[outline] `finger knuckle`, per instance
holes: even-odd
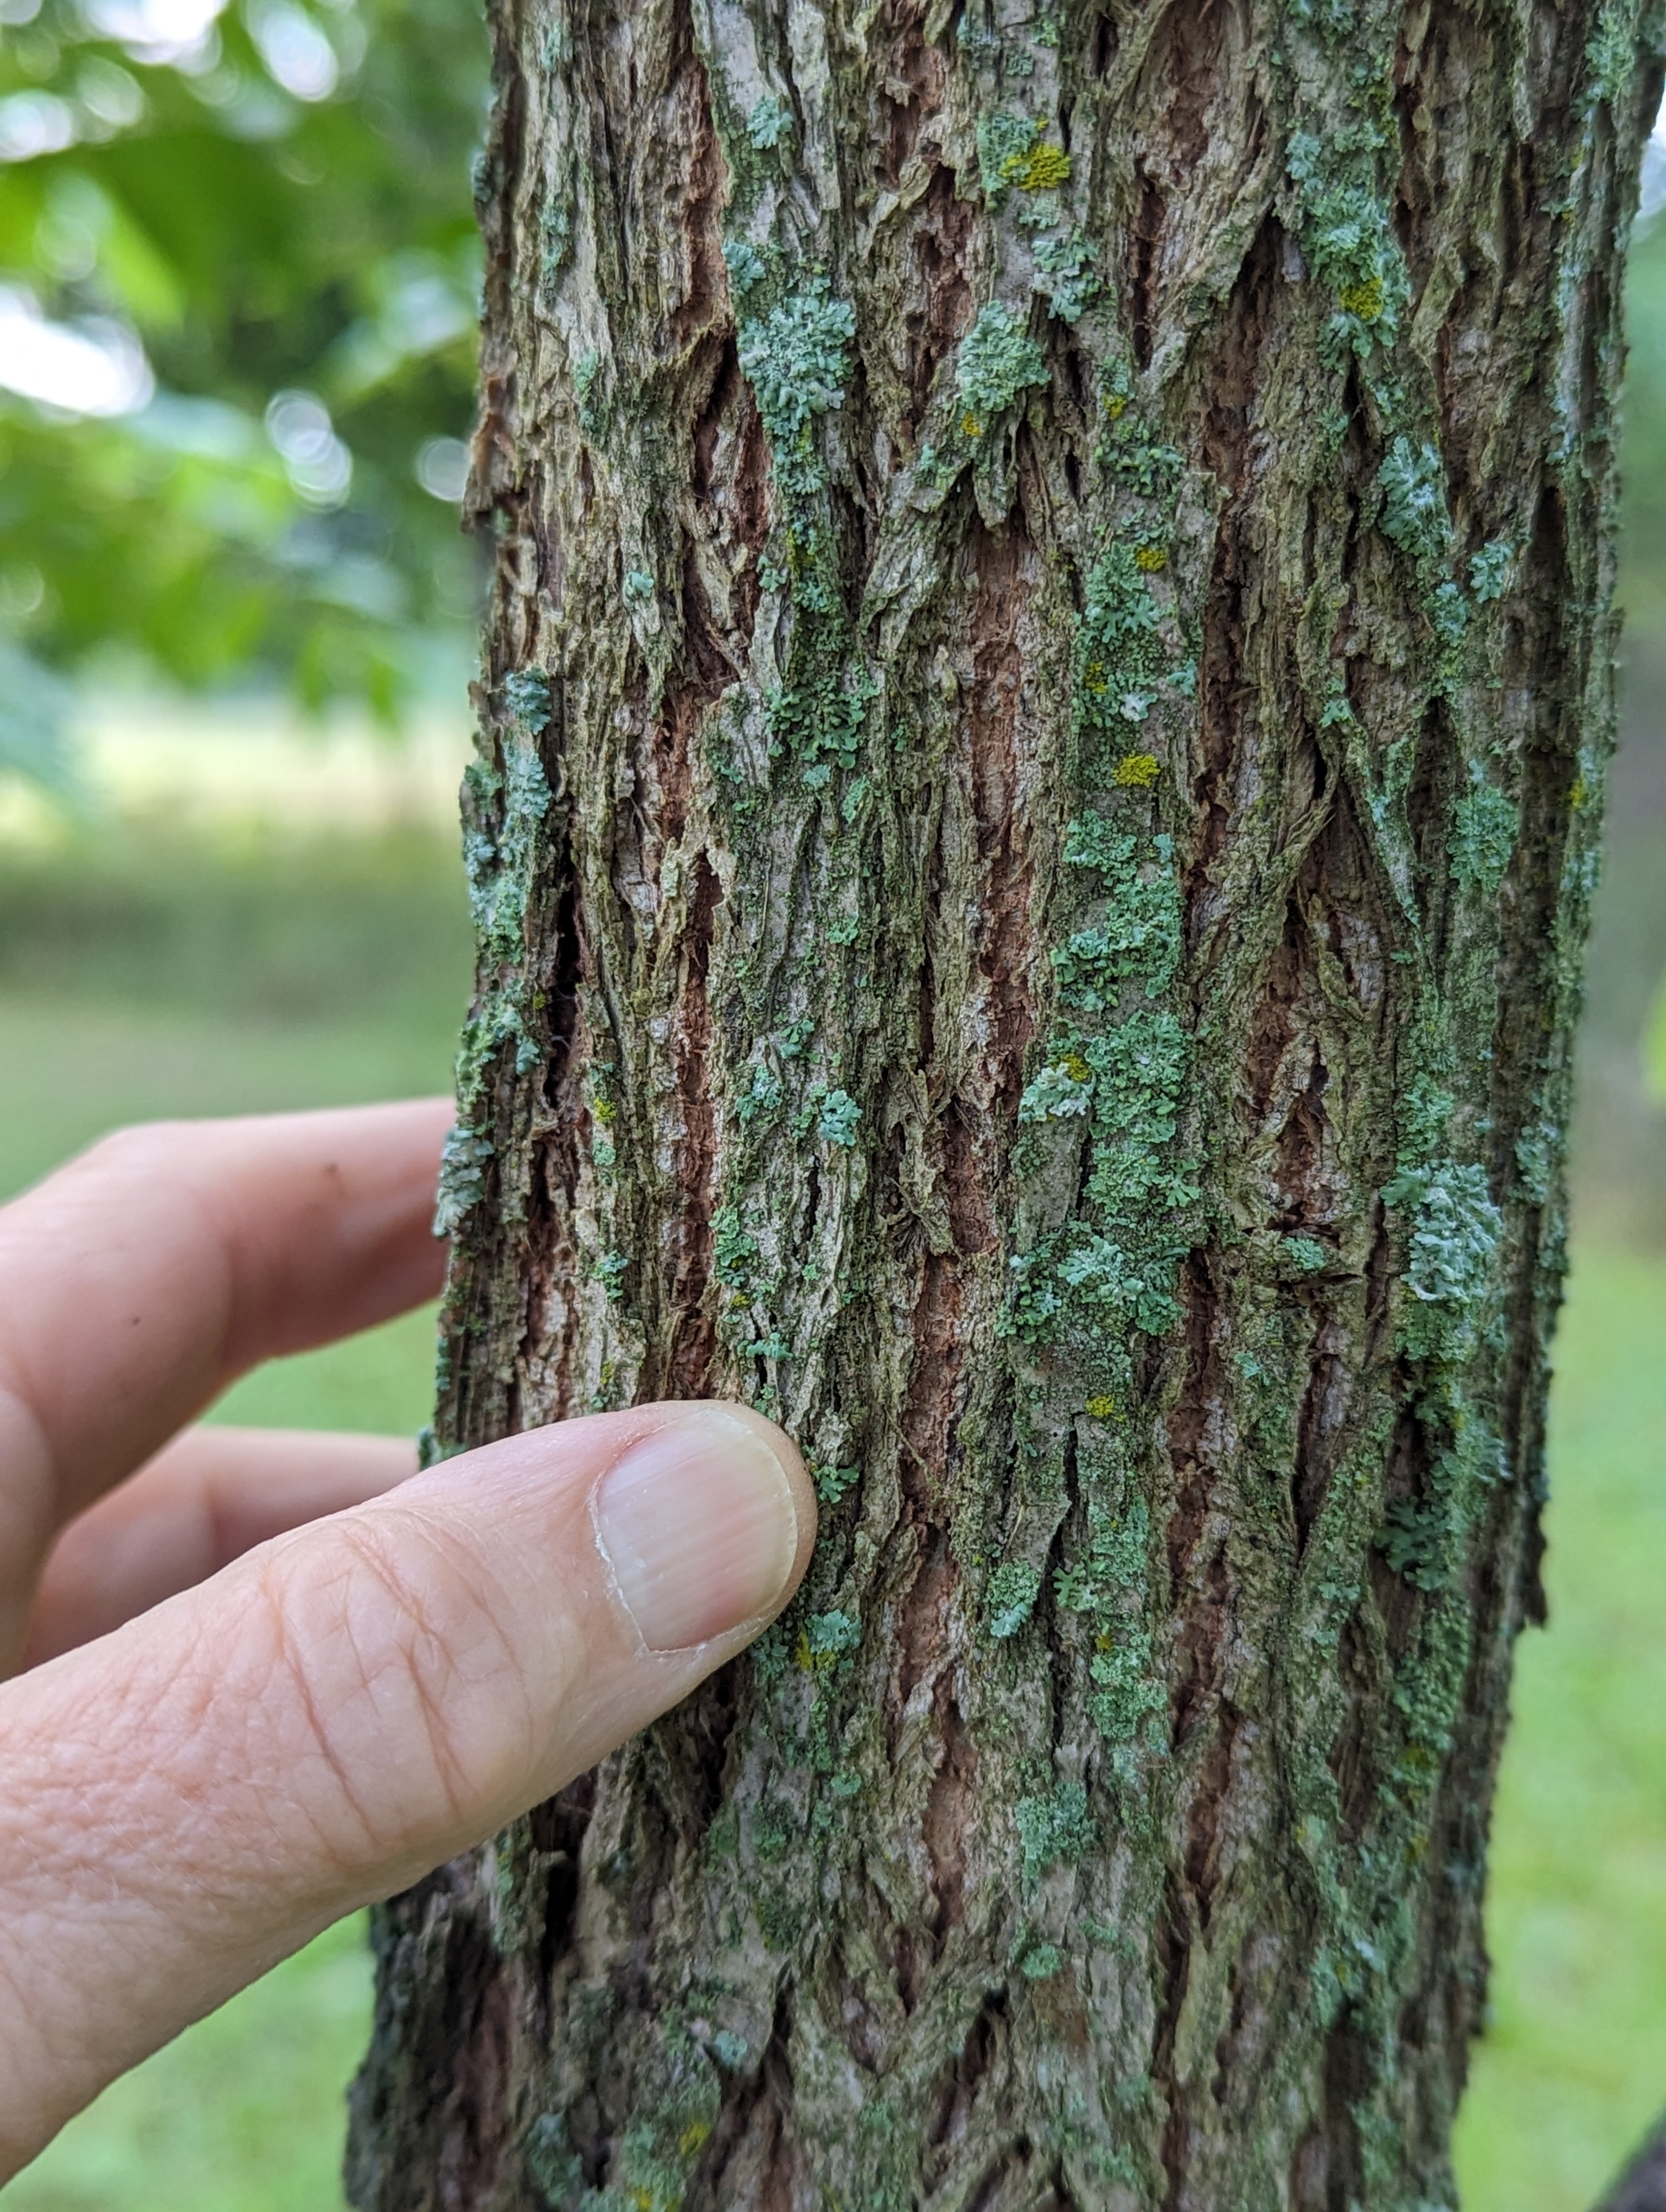
[[[348,1825],[352,1853],[394,1850],[425,1828],[455,1826],[490,1784],[508,1735],[524,1733],[526,1721],[514,1660],[488,1574],[477,1559],[410,1514],[386,1511],[333,1524],[331,1563],[298,1601],[295,1585],[277,1590],[284,1668],[296,1686],[309,1743]]]

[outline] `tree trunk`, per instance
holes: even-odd
[[[1563,1265],[1560,1146],[1610,719],[1609,520],[1622,263],[1640,143],[1659,91],[1654,0],[496,0],[496,112],[479,182],[489,270],[475,502],[499,556],[465,831],[482,953],[441,1211],[453,1234],[436,1450],[633,1399],[727,1393],[780,1418],[816,1466],[824,1530],[805,1591],[752,1654],[585,1780],[381,1912],[376,2041],[355,2096],[350,2184],[362,2212],[544,2206],[618,2212],[1448,2206],[1448,2136],[1483,1996],[1483,1848],[1517,1629],[1535,1617],[1547,1351]]]

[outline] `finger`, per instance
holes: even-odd
[[[429,1232],[434,1188],[449,1107],[435,1100],[336,1112],[139,1127],[108,1138],[0,1213],[0,1635],[20,1636],[34,1575],[53,1530],[110,1485],[138,1466],[249,1364],[370,1326],[437,1291],[443,1259]]]
[[[373,1502],[274,1540],[200,1586],[0,1689],[0,2179],[117,2074],[346,1911],[397,1889],[555,1791],[738,1650],[791,1595],[814,1541],[815,1502],[797,1454],[776,1430],[741,1407],[680,1404],[601,1415],[532,1432],[444,1462]]]
[[[341,1432],[265,1431],[216,1425],[187,1429],[141,1469],[71,1522],[57,1538],[41,1575],[21,1662],[26,1669],[103,1634],[164,1600],[204,1580],[261,1542],[304,1523],[362,1503],[394,1486],[416,1470],[416,1448],[409,1439]]]

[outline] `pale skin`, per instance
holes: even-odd
[[[433,1296],[444,1258],[428,1230],[447,1102],[155,1127],[122,1132],[0,1211],[0,1636],[11,1678],[0,1689],[0,2180],[19,2169],[105,2084],[345,1912],[401,1887],[552,1792],[671,1705],[757,1633],[797,1587],[815,1536],[814,1493],[788,1439],[742,1407],[668,1404],[572,1420],[416,1471],[414,1447],[398,1439],[190,1425],[234,1377],[262,1360],[351,1334]]]

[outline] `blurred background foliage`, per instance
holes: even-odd
[[[469,741],[463,675],[473,647],[474,567],[455,522],[471,398],[476,252],[467,191],[485,64],[478,16],[447,0],[0,0],[0,1200],[120,1121],[350,1102],[445,1088],[472,963],[453,796]],[[1625,409],[1623,718],[1591,953],[1575,1138],[1573,1273],[1552,1412],[1548,1632],[1523,1638],[1487,1878],[1492,2008],[1457,2128],[1456,2158],[1464,2212],[1583,2212],[1666,2102],[1666,214],[1639,234],[1631,279],[1633,357]],[[4,2192],[7,2212],[329,2212],[338,2206],[344,2090],[368,2032],[369,1966],[356,1922],[335,1930],[113,2087]],[[429,1411],[433,1322],[428,1311],[245,1377],[210,1418],[413,1431]],[[79,796],[53,804],[37,787],[67,737]],[[1648,191],[1666,203],[1666,139],[1657,134]]]
[[[472,409],[479,252],[467,181],[484,97],[485,42],[477,9],[443,0],[0,0],[0,758],[49,768],[67,708],[64,672],[133,668],[191,687],[277,683],[309,710],[350,701],[392,725],[425,692],[451,683],[474,644],[475,563],[457,525]]]

